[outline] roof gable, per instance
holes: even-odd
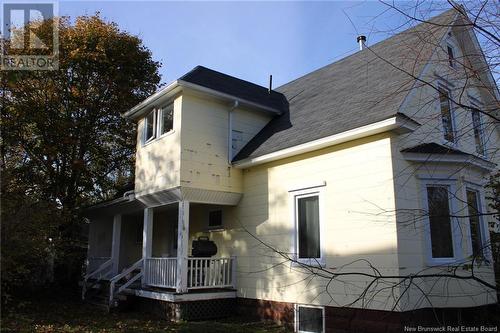
[[[415,79],[404,71],[418,77],[431,57],[437,45],[448,31],[448,27],[456,18],[456,11],[449,10],[424,23],[402,32],[354,54],[317,70],[276,89],[285,95],[289,104],[289,112],[275,118],[238,153],[234,161],[260,156],[380,121],[396,115],[405,98],[415,83]]]

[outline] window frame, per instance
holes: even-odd
[[[453,257],[433,257],[432,252],[432,244],[430,224],[430,220],[427,214],[423,220],[424,226],[424,234],[426,253],[426,261],[429,266],[437,266],[455,263],[463,258],[463,253],[459,250],[461,249],[460,244],[461,238],[459,221],[455,218],[450,216],[450,222],[453,253]],[[457,193],[456,180],[434,179],[421,179],[422,187],[421,193],[422,201],[422,207],[424,212],[429,212],[429,205],[427,191],[427,187],[448,187],[448,193]],[[454,215],[454,212],[457,212],[457,200],[448,194],[448,202],[450,211],[450,215]]]
[[[326,307],[317,305],[301,304],[295,304],[294,315],[295,313],[294,324],[294,331],[298,333],[315,333],[317,332],[305,331],[300,331],[299,328],[300,321],[299,312],[300,307],[308,308],[321,309],[322,311],[322,332],[320,333],[324,333],[326,328],[325,327],[325,308]]]
[[[171,103],[165,104],[165,105],[159,108],[157,108],[157,120],[158,118],[157,125],[157,134],[158,132],[157,138],[160,138],[169,134],[174,131],[174,106],[173,102]],[[171,108],[172,116],[172,128],[168,131],[162,133],[163,127],[163,113],[165,109],[170,108]]]
[[[449,41],[448,41],[446,45],[447,48],[446,49],[447,59],[449,67],[456,69],[456,51],[455,53],[456,48],[454,44]],[[452,58],[450,59],[449,49],[451,50],[452,54]]]
[[[219,230],[224,229],[224,213],[222,208],[214,208],[208,210],[207,219],[207,229],[210,230]],[[221,221],[220,225],[216,225],[212,226],[210,224],[210,214],[214,212],[217,212],[220,211],[221,219]]]
[[[481,112],[472,110],[470,110],[472,126],[473,130],[473,136],[475,151],[477,154],[483,157],[487,157],[486,150],[486,142],[484,134],[484,126]],[[479,139],[481,142],[482,148],[482,152],[478,152],[477,150],[476,137],[475,129],[476,129],[474,122],[474,113],[476,112],[479,118],[478,130],[479,134]],[[479,109],[483,106],[480,105],[469,97],[469,102],[470,106]]]
[[[484,216],[479,216],[480,235],[483,249],[482,252],[482,257],[488,261],[492,263],[492,253],[490,247],[484,247],[490,243],[490,238],[488,224]],[[465,190],[465,204],[467,209],[466,214],[469,215],[468,206],[467,195],[467,191],[472,191],[476,192],[478,202],[478,206],[481,212],[487,212],[487,207],[485,197],[485,193],[484,188],[480,185],[470,182],[464,182]],[[467,221],[467,226],[468,226],[466,235],[468,240],[467,252],[468,256],[473,257],[472,241],[472,237],[470,227],[470,219],[466,217]]]
[[[451,89],[446,85],[442,83],[439,83],[437,88],[438,92],[438,101],[440,120],[440,124],[442,132],[442,136],[441,138],[445,144],[456,146],[458,142],[457,130],[455,116],[455,108],[451,98],[452,96]],[[451,130],[453,137],[453,141],[448,140],[446,137],[446,130],[443,121],[443,112],[441,106],[441,91],[446,92],[448,97],[449,109],[450,116]]]
[[[156,122],[157,118],[156,109],[152,109],[144,118],[143,133],[143,143],[146,144],[156,139],[156,128],[157,126]],[[153,127],[152,125],[153,131],[151,138],[147,138],[148,118],[152,113],[153,115]]]
[[[314,184],[310,186],[303,186],[302,188],[289,190],[290,202],[290,215],[294,226],[293,231],[293,239],[291,253],[293,253],[295,261],[294,265],[306,264],[307,265],[324,267],[326,263],[324,246],[325,244],[325,230],[324,226],[326,221],[325,216],[324,202],[325,198],[325,190],[326,184],[322,183],[320,184]],[[319,222],[319,227],[320,235],[319,239],[320,243],[320,258],[299,258],[298,211],[298,199],[313,196],[318,196]]]

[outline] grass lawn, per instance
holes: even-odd
[[[129,311],[109,314],[90,305],[80,302],[76,295],[69,297],[34,297],[29,301],[24,301],[15,306],[2,308],[1,332],[136,332],[152,332],[221,333],[245,332],[268,333],[283,333],[288,331],[271,323],[249,322],[237,317],[214,321],[172,323],[147,314]]]

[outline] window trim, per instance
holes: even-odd
[[[487,153],[485,135],[483,118],[481,112],[472,110],[470,110],[472,127],[473,131],[473,138],[474,142],[473,142],[475,150],[475,153],[482,157],[487,157]],[[477,146],[475,140],[475,134],[474,117],[473,115],[476,111],[479,117],[479,137],[482,145],[483,151],[482,153],[477,152]],[[470,95],[469,97],[469,102],[470,106],[471,106],[481,110],[482,106],[478,104],[478,103],[471,99]]]
[[[452,95],[451,90],[446,84],[439,82],[437,87],[438,93],[438,103],[440,119],[440,124],[442,132],[441,139],[444,144],[447,145],[457,146],[458,142],[458,134],[456,125],[455,114],[455,109],[454,104],[452,100]],[[443,123],[443,116],[441,106],[440,90],[444,91],[448,94],[448,98],[450,113],[451,122],[453,138],[453,141],[449,141],[445,136],[446,130]]]
[[[220,230],[224,229],[224,213],[222,208],[213,208],[208,210],[207,219],[207,230]],[[221,214],[221,224],[219,225],[210,226],[210,213],[215,212],[220,210]]]
[[[157,119],[159,119],[157,126],[157,134],[158,132],[157,138],[161,138],[169,134],[174,131],[174,106],[173,101],[172,103],[168,103],[164,105],[161,107],[157,108]],[[171,107],[172,113],[172,127],[169,131],[162,133],[162,128],[163,122],[162,124],[163,116],[163,110],[169,107]]]
[[[156,121],[157,117],[156,113],[156,109],[152,109],[149,113],[148,112],[144,118],[143,133],[143,143],[146,144],[156,139],[156,125],[157,127]],[[152,135],[148,140],[147,136],[148,116],[151,114],[153,114],[153,131]]]
[[[298,266],[301,264],[324,267],[326,264],[325,252],[324,248],[325,242],[325,201],[325,187],[326,183],[323,182],[321,185],[315,184],[298,189],[291,190],[289,191],[290,213],[290,218],[293,223],[294,227],[292,231],[293,233],[293,237],[291,252],[295,260],[292,264]],[[320,258],[299,258],[298,239],[298,226],[297,211],[298,209],[297,202],[299,198],[309,197],[312,196],[318,196],[319,216],[320,244]]]
[[[300,307],[309,308],[321,309],[322,311],[322,333],[324,333],[326,328],[325,327],[325,308],[326,307],[317,305],[301,304],[297,304],[296,302],[294,310],[294,331],[298,333],[314,333],[316,332],[304,331],[299,331],[299,325],[300,321],[299,314],[299,309]]]
[[[453,69],[457,69],[456,62],[456,49],[457,49],[454,44],[450,41],[447,41],[446,45],[447,49],[446,50],[448,66]],[[450,59],[448,50],[448,46],[451,50],[453,55],[452,59]]]
[[[467,190],[474,191],[477,195],[478,205],[482,213],[483,212],[487,212],[487,207],[485,197],[485,191],[483,186],[470,182],[464,182],[465,191],[464,192],[466,197],[464,202],[467,209],[466,214],[468,214]],[[484,258],[491,263],[492,261],[492,254],[491,247],[484,247],[490,243],[489,229],[487,221],[483,216],[479,216],[480,231],[483,250],[483,258]],[[472,246],[472,237],[470,229],[470,219],[466,218],[468,226],[466,236],[468,241],[467,252],[468,256],[472,257],[473,253]]]
[[[451,221],[450,221],[452,241],[453,257],[436,258],[432,256],[432,245],[430,225],[430,220],[428,215],[423,219],[424,227],[424,237],[426,252],[426,261],[429,266],[437,266],[455,263],[463,259],[463,255],[460,245],[461,238],[459,221],[455,218],[451,217]],[[449,187],[448,193],[457,193],[456,181],[452,180],[432,179],[421,179],[422,187],[421,193],[422,201],[422,207],[424,212],[428,212],[429,208],[427,192],[427,188],[432,186],[439,187]],[[451,216],[455,212],[457,212],[457,199],[449,195],[448,196],[449,206]]]

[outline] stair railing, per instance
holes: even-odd
[[[135,263],[131,266],[119,274],[113,277],[110,281],[109,303],[110,307],[113,305],[115,295],[120,293],[127,288],[133,283],[139,279],[143,276],[143,259],[140,259]],[[137,269],[141,270],[135,275],[128,280],[115,291],[115,287],[116,283],[126,276],[130,274]]]
[[[113,259],[109,259],[98,267],[97,269],[90,273],[85,275],[83,282],[82,291],[82,300],[84,300],[87,289],[88,280],[91,278],[96,278],[96,283],[100,281],[103,277],[107,275],[107,273],[103,275],[102,273],[106,270],[111,268],[113,264]]]

